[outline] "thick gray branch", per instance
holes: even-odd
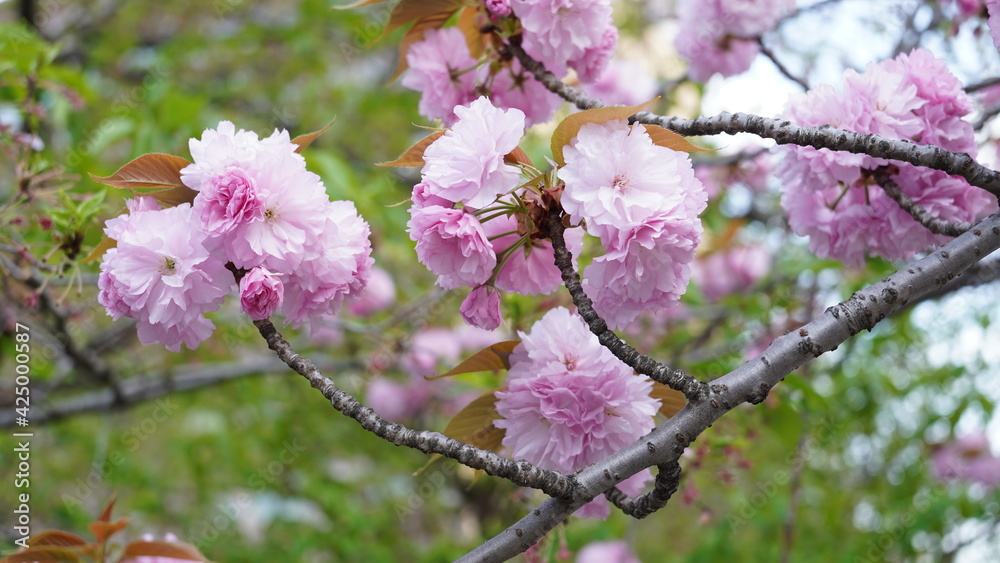
[[[577,487],[574,479],[555,471],[541,469],[524,460],[513,461],[490,451],[481,450],[471,445],[433,431],[417,431],[379,417],[372,409],[364,406],[353,396],[337,387],[332,380],[322,375],[311,361],[295,352],[269,320],[254,322],[270,349],[276,352],[279,358],[294,371],[304,377],[329,400],[334,408],[354,420],[371,433],[396,445],[408,447],[430,454],[437,454],[453,459],[472,468],[482,470],[488,474],[508,479],[518,485],[541,490],[552,497],[577,496]]]
[[[869,172],[885,193],[891,198],[905,211],[932,233],[954,237],[959,235],[969,230],[973,224],[964,222],[958,223],[952,223],[938,218],[933,215],[906,194],[898,184],[893,180],[884,166]]]
[[[772,387],[801,365],[837,347],[858,332],[871,329],[881,320],[940,288],[974,264],[1000,247],[1000,212],[989,217],[933,253],[873,285],[861,290],[797,330],[776,338],[764,352],[735,370],[711,382],[708,400],[689,404],[677,414],[628,447],[576,473],[578,492],[570,497],[549,500],[503,532],[489,540],[458,561],[465,562],[498,562],[505,561],[524,551],[587,502],[641,470],[654,465],[666,465],[677,461],[684,450],[706,429],[728,411],[745,402],[756,404],[764,400]]]

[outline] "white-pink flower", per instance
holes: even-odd
[[[499,327],[502,321],[500,306],[500,299],[499,292],[492,288],[485,286],[479,286],[471,291],[460,306],[460,313],[467,324],[486,330],[492,331]]]
[[[629,126],[625,120],[614,120],[603,123],[587,123],[581,127],[577,136],[563,149],[566,164],[558,171],[558,177],[566,183],[561,199],[563,208],[576,221],[586,220],[589,232],[605,239],[613,236],[608,230],[624,229],[640,224],[655,213],[671,211],[682,206],[690,216],[695,216],[705,208],[707,197],[699,181],[695,178],[690,160],[686,154],[655,145],[642,126]]]
[[[690,265],[702,231],[700,219],[662,213],[653,216],[637,226],[617,231],[615,239],[605,243],[609,251],[606,255],[597,257],[584,271],[584,289],[594,302],[594,308],[612,328],[623,328],[643,312],[655,312],[674,304],[686,290],[690,275]]]
[[[101,266],[99,300],[113,317],[127,316],[138,320],[138,337],[143,344],[160,343],[173,351],[179,351],[181,343],[193,350],[210,335],[215,326],[203,315],[219,308],[225,295],[236,286],[232,273],[226,269],[224,261],[209,252],[205,245],[206,234],[200,227],[189,204],[159,210],[136,211],[120,218],[105,231],[117,241],[117,246],[105,253]]]
[[[416,241],[416,251],[419,261],[439,277],[437,284],[446,289],[452,289],[465,285],[472,287],[482,284],[490,278],[497,262],[493,247],[487,238],[482,225],[476,217],[467,211],[436,206],[429,206],[421,208],[410,208],[411,218],[407,226],[412,240]]]
[[[721,249],[697,260],[692,263],[691,277],[693,281],[709,301],[716,301],[730,294],[751,288],[770,271],[771,257],[765,246],[753,245]]]
[[[472,58],[464,34],[456,26],[437,29],[430,29],[424,32],[424,39],[411,45],[406,54],[408,68],[401,81],[403,86],[420,92],[419,113],[430,119],[441,119],[447,127],[455,120],[454,107],[472,102],[475,77],[476,60]]]
[[[516,148],[523,135],[525,125],[523,112],[517,109],[502,110],[496,107],[485,97],[480,97],[468,106],[454,107],[458,120],[450,130],[427,147],[423,156],[425,164],[422,170],[422,179],[427,185],[428,192],[453,202],[460,202],[475,208],[481,208],[493,202],[497,197],[510,191],[517,186],[520,176],[520,169],[504,162],[504,157]]]
[[[490,80],[487,75],[493,70],[486,66],[481,70],[482,82],[491,81],[490,100],[499,107],[508,108],[515,108],[525,113],[525,125],[528,126],[549,121],[556,110],[562,105],[563,101],[561,97],[548,90],[545,86],[536,80],[532,74],[523,68],[518,60],[514,59],[509,66],[503,67],[497,70]]]
[[[495,287],[501,290],[524,295],[548,294],[558,289],[562,282],[560,270],[555,266],[553,249],[550,240],[533,239],[527,241],[521,246],[512,250],[506,258],[496,278]],[[482,225],[499,257],[523,237],[518,231],[518,222],[514,216],[499,216]],[[575,257],[583,248],[583,230],[578,228],[566,230],[564,236],[568,248]]]
[[[387,309],[395,303],[396,297],[396,285],[391,275],[384,269],[376,266],[371,269],[371,275],[366,286],[365,291],[358,301],[349,303],[346,307],[352,315],[365,316]]]
[[[231,231],[238,225],[264,219],[264,207],[254,181],[244,170],[237,166],[228,166],[217,175],[209,177],[201,185],[201,191],[196,198],[193,206],[196,214],[200,216],[206,231],[216,234],[225,234]]]
[[[650,398],[652,382],[644,376],[638,376],[600,344],[581,318],[560,307],[549,311],[527,334],[521,332],[522,341],[511,354],[507,391],[497,392],[496,410],[503,418],[493,423],[506,431],[503,443],[514,458],[523,458],[543,468],[572,472],[600,460],[634,441],[651,429],[659,401]]]
[[[241,311],[248,315],[252,320],[262,320],[273,314],[283,301],[284,288],[279,275],[273,273],[264,268],[258,267],[245,274],[240,282],[240,297]]]
[[[609,0],[511,0],[510,4],[523,29],[523,47],[527,53],[544,64],[545,68],[557,76],[563,76],[567,71],[567,63],[583,58],[586,50],[600,47],[606,29],[611,25],[611,8]]]
[[[574,563],[641,563],[625,541],[606,541],[604,542],[593,542],[586,545],[577,555]]]

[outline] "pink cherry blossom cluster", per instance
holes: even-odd
[[[552,292],[558,288],[561,278],[554,262],[551,242],[530,237],[525,217],[514,214],[515,205],[510,195],[521,183],[521,169],[505,161],[505,157],[516,148],[524,132],[525,118],[521,110],[496,108],[484,97],[466,106],[455,107],[458,122],[425,150],[421,182],[414,187],[408,227],[419,261],[438,276],[437,284],[447,290],[465,286],[474,288],[460,308],[463,318],[471,324],[492,331],[501,323],[499,290],[529,295]],[[582,237],[581,233],[571,239],[572,248],[578,248]]]
[[[584,124],[563,152],[566,164],[556,172],[557,184],[548,186],[547,176],[531,168],[534,179],[522,185],[520,168],[506,159],[516,149],[524,129],[523,112],[496,108],[484,97],[467,106],[456,106],[457,124],[425,149],[421,182],[414,187],[408,227],[419,261],[439,277],[437,283],[448,290],[464,286],[474,288],[460,309],[468,323],[493,331],[501,322],[498,290],[528,295],[553,292],[562,282],[550,242],[541,237],[532,210],[545,214],[546,198],[558,199],[571,220],[599,238],[607,252],[585,269],[584,285],[594,302],[595,309],[614,327],[624,327],[643,311],[656,311],[672,304],[685,292],[690,273],[689,266],[703,230],[698,216],[706,207],[707,195],[694,174],[688,155],[656,145],[642,126],[631,127],[624,119]],[[582,245],[583,229],[566,229],[567,246],[575,256]]]
[[[163,209],[151,196],[136,197],[128,202],[129,213],[108,221],[105,231],[118,245],[105,254],[101,267],[99,300],[113,317],[127,316],[138,320],[138,335],[142,344],[159,343],[176,352],[182,343],[192,350],[209,336],[215,327],[203,314],[217,310],[226,295],[235,289],[235,277],[226,267],[245,272],[238,287],[241,309],[256,321],[281,310],[288,322],[296,325],[335,314],[345,299],[354,300],[363,292],[373,264],[368,227],[351,202],[329,200],[320,177],[306,170],[305,163],[286,131],[276,132],[264,140],[225,121],[189,143],[194,162],[180,171],[183,183],[197,193],[193,202]]]
[[[726,77],[742,73],[749,69],[760,48],[756,38],[773,29],[781,18],[792,12],[795,7],[795,0],[680,0],[678,4],[679,32],[674,41],[680,55],[690,63],[689,75],[692,80],[704,83],[716,73]]]
[[[781,202],[788,215],[792,230],[809,238],[810,249],[819,256],[837,259],[849,265],[862,265],[866,252],[894,260],[906,258],[933,245],[942,244],[948,238],[930,233],[871,181],[864,171],[892,164],[899,169],[892,177],[905,193],[939,219],[958,222],[971,221],[996,209],[996,201],[986,192],[970,186],[964,179],[903,163],[862,155],[803,146],[784,148],[785,157],[775,171],[786,187]],[[866,72],[845,71],[842,92],[823,84],[789,101],[786,115],[797,124],[809,126],[828,125],[860,133],[872,133],[893,139],[904,139],[974,156],[977,150],[971,123],[962,119],[974,106],[959,82],[947,69],[944,62],[926,50],[918,49],[893,59],[867,65]]]
[[[540,83],[514,59],[490,47],[480,58],[474,58],[465,34],[457,27],[426,30],[422,39],[409,47],[406,54],[408,69],[402,80],[403,86],[421,92],[419,112],[430,119],[441,119],[447,127],[458,119],[453,110],[456,106],[467,105],[481,95],[487,95],[498,107],[518,109],[524,114],[528,125],[549,120],[563,101]],[[483,29],[516,29],[525,51],[543,63],[547,69],[561,77],[572,67],[583,82],[592,82],[600,77],[617,46],[618,33],[612,23],[610,0],[486,0]]]
[[[614,328],[622,328],[644,311],[655,312],[675,303],[686,289],[690,274],[689,264],[700,241],[702,226],[698,216],[707,206],[707,195],[702,184],[695,176],[688,155],[655,144],[641,125],[630,126],[625,120],[613,120],[602,123],[586,123],[564,151],[566,164],[557,173],[565,185],[561,198],[563,208],[575,222],[586,224],[587,232],[600,238],[606,252],[584,269],[584,288],[593,301],[595,309]]]
[[[644,376],[639,376],[602,346],[581,318],[560,307],[551,310],[526,333],[520,332],[521,342],[512,352],[506,390],[497,392],[496,410],[503,418],[495,421],[494,426],[507,430],[502,443],[515,459],[525,459],[543,468],[571,473],[603,458],[631,443],[652,429],[659,401],[650,397],[653,382]],[[610,513],[607,500],[600,497],[577,511],[579,516],[605,518]],[[651,476],[647,469],[622,482],[618,487],[628,494],[637,495]]]

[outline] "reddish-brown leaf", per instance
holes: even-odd
[[[713,149],[702,148],[691,143],[682,136],[657,125],[643,124],[646,130],[654,144],[668,148],[672,150],[686,152],[697,152],[710,151]]]
[[[117,245],[117,241],[105,235],[98,244],[85,258],[80,261],[80,263],[89,263],[95,261],[100,260],[106,252]]]
[[[28,545],[32,547],[37,546],[64,546],[62,547],[87,545],[88,543],[85,539],[75,534],[59,530],[47,530],[31,536]]]
[[[99,544],[103,544],[110,537],[127,526],[128,522],[128,518],[123,518],[115,522],[99,521],[90,523],[89,528],[92,533],[93,533]]]
[[[652,398],[661,400],[659,412],[669,419],[686,405],[686,400],[684,396],[681,392],[674,390],[663,384],[658,382],[654,382],[650,395]]]
[[[509,369],[509,355],[520,341],[503,341],[492,345],[480,351],[463,361],[453,369],[441,375],[425,377],[428,381],[461,374],[504,369]]]
[[[185,187],[181,180],[180,170],[192,163],[181,157],[158,153],[150,153],[137,158],[123,166],[111,176],[101,177],[90,174],[91,178],[98,182],[120,189],[134,190],[149,189],[159,189]]]
[[[488,37],[480,31],[483,23],[480,19],[482,12],[474,7],[466,6],[459,13],[456,24],[456,27],[463,32],[472,57],[473,59],[478,60],[485,49],[484,38]]]
[[[501,388],[482,395],[474,400],[456,414],[447,425],[443,432],[447,436],[464,442],[483,450],[498,451],[501,446],[505,431],[494,426],[493,422],[500,418],[495,407],[496,400],[495,391],[502,391],[507,388]]]
[[[39,546],[25,549],[6,557],[0,561],[0,563],[60,563],[64,562],[75,563],[82,561],[80,554],[71,548],[58,546]]]
[[[582,126],[587,123],[601,123],[616,119],[626,119],[634,114],[642,111],[655,102],[659,98],[634,106],[610,106],[582,111],[568,116],[556,127],[551,140],[551,148],[554,160],[560,165],[565,164],[563,153],[563,147],[570,143],[577,134]]]
[[[431,29],[439,29],[447,22],[451,15],[450,13],[443,13],[441,14],[433,14],[416,21],[413,26],[408,29],[401,41],[399,48],[397,67],[394,73],[387,84],[391,84],[408,68],[407,55],[409,49],[412,44],[422,41],[424,37],[425,32]]]
[[[317,131],[297,136],[291,142],[299,146],[295,150],[296,153],[300,153],[312,143],[317,138],[328,130],[337,118],[334,118],[323,128]]]
[[[385,167],[415,167],[424,165],[423,154],[427,147],[443,135],[445,134],[445,130],[438,130],[425,137],[417,142],[405,151],[396,159],[392,161],[380,163],[376,163],[376,166]]]
[[[532,167],[532,162],[526,153],[519,147],[515,147],[515,149],[506,155],[505,154],[504,162],[508,164],[524,164]]]
[[[446,20],[463,5],[464,0],[400,0],[393,10],[390,20],[383,35],[387,34],[411,22],[418,21],[430,17],[439,17],[446,14]]]
[[[123,563],[137,557],[145,556],[150,557],[163,557],[187,561],[203,562],[208,560],[195,546],[180,542],[146,541],[134,541],[126,546],[119,561]]]
[[[343,10],[356,8],[374,4],[379,3],[386,0],[358,0],[358,1],[345,5],[336,5],[332,6],[332,10],[333,9]]]

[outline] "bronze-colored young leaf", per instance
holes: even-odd
[[[387,84],[388,85],[392,84],[408,67],[407,54],[410,46],[423,40],[425,32],[431,29],[439,29],[448,21],[451,15],[450,13],[444,13],[440,14],[433,14],[420,19],[405,33],[398,50],[398,57],[397,68]]]
[[[42,546],[61,546],[66,547],[87,545],[88,543],[85,539],[75,534],[59,530],[47,530],[37,534],[32,535],[28,543],[29,547]]]
[[[666,417],[669,418],[678,412],[687,404],[684,396],[681,392],[674,390],[663,384],[658,382],[653,382],[653,387],[651,391],[650,396],[661,401],[659,412]]]
[[[654,144],[677,151],[688,152],[704,152],[711,151],[712,149],[699,147],[691,143],[685,138],[678,134],[659,126],[655,125],[643,124],[646,130]]]
[[[82,561],[80,554],[71,548],[58,546],[39,546],[25,549],[4,558],[0,562],[1,563],[76,563]]]
[[[489,37],[481,32],[482,24],[487,22],[480,20],[482,11],[470,6],[465,6],[459,13],[456,24],[457,28],[462,31],[473,59],[478,60],[485,50],[484,38]]]
[[[508,164],[524,164],[532,167],[532,162],[526,153],[519,147],[515,147],[515,149],[506,155],[505,154],[504,162]]]
[[[300,153],[312,143],[317,138],[328,130],[337,118],[334,118],[323,128],[317,131],[297,136],[290,141],[298,146],[295,151],[296,153]]]
[[[448,372],[435,376],[425,377],[428,381],[461,374],[504,369],[509,369],[509,355],[520,341],[514,341],[503,341],[492,345],[476,353]]]
[[[442,15],[446,15],[445,21],[464,4],[464,0],[400,0],[394,8],[388,24],[383,32],[383,36],[411,22],[418,21],[430,17],[438,17]]]
[[[208,560],[195,546],[180,542],[148,541],[135,541],[125,546],[120,562],[143,556],[150,557],[162,557],[175,559],[183,561],[190,561],[203,562]]]
[[[158,153],[151,153],[140,156],[123,166],[111,176],[101,177],[90,174],[91,178],[98,182],[120,189],[134,190],[141,189],[156,189],[185,187],[181,180],[180,170],[192,163],[181,157]]]
[[[443,432],[447,436],[464,442],[483,450],[498,451],[501,446],[505,431],[494,426],[493,422],[500,418],[495,407],[496,400],[495,391],[504,391],[505,387],[484,394],[474,400],[456,414],[447,425]]]
[[[616,119],[625,119],[645,109],[658,100],[657,98],[648,102],[634,106],[609,106],[587,110],[572,114],[561,121],[553,133],[551,144],[551,150],[555,161],[560,165],[564,165],[563,147],[570,143],[577,134],[582,126],[587,123],[601,123]]]
[[[445,134],[446,130],[438,130],[420,140],[403,152],[397,159],[388,162],[376,163],[376,166],[385,167],[415,167],[424,165],[423,154],[427,147],[443,135]]]
[[[357,8],[378,3],[385,1],[386,0],[358,0],[358,1],[345,5],[336,5],[332,6],[332,9],[344,10]]]
[[[89,524],[89,530],[93,533],[99,544],[103,544],[110,537],[127,526],[128,522],[128,518],[123,518],[115,522],[101,521],[100,520]]]

